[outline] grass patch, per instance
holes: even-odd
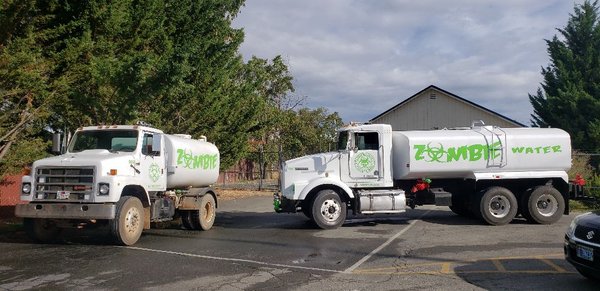
[[[569,206],[571,211],[588,211],[600,209],[600,204],[598,201],[578,200],[570,200],[569,202]]]

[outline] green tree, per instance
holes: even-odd
[[[335,150],[336,132],[343,124],[342,120],[337,112],[329,113],[327,109],[322,107],[315,109],[302,108],[297,111],[288,111],[287,121],[282,129],[281,136],[281,140],[285,159],[288,159],[310,154]]]
[[[44,57],[44,49],[37,43],[43,36],[36,31],[36,27],[46,25],[50,20],[42,15],[33,13],[36,6],[36,1],[8,1],[0,2],[0,95],[2,99],[0,107],[0,176],[20,172],[23,167],[29,164],[34,160],[47,155],[46,151],[48,138],[43,129],[51,113],[50,108],[56,97],[66,92],[65,79],[52,76],[55,64]]]
[[[534,110],[531,121],[533,126],[544,127],[548,126],[561,128],[569,132],[572,138],[573,148],[585,151],[600,152],[600,28],[598,14],[598,2],[585,1],[582,5],[575,5],[574,11],[571,15],[565,28],[558,30],[561,37],[555,36],[550,40],[546,40],[547,48],[551,63],[546,67],[542,68],[543,82],[535,95],[528,95]]]
[[[10,0],[0,3],[0,94],[4,95],[0,125],[0,135],[5,136],[13,128],[20,126],[21,137],[11,136],[2,139],[3,145],[12,145],[17,140],[33,142],[36,146],[24,147],[38,150],[40,155],[47,145],[41,143],[48,131],[71,131],[80,126],[98,124],[123,124],[146,121],[170,133],[188,133],[195,137],[205,135],[220,148],[222,159],[221,163],[224,169],[246,154],[249,136],[269,125],[270,120],[258,118],[270,103],[269,92],[279,80],[271,79],[276,65],[257,58],[245,63],[237,51],[243,40],[243,30],[231,28],[231,23],[243,4],[243,0],[184,0],[58,1]],[[27,155],[23,160],[29,162],[39,155]],[[287,67],[278,67],[287,74]],[[4,164],[13,159],[3,159]],[[10,153],[5,146],[3,152]]]

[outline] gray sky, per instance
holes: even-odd
[[[395,1],[321,0],[286,1],[282,0],[248,0],[234,23],[234,27],[243,27],[246,38],[240,50],[245,59],[255,56],[268,59],[280,55],[285,59],[294,78],[295,95],[308,97],[303,105],[311,108],[324,107],[331,112],[338,112],[344,121],[367,121],[430,85],[434,85],[527,125],[533,110],[529,102],[528,93],[534,94],[542,81],[541,67],[549,64],[545,41],[558,33],[556,28],[564,28],[575,5],[584,0],[461,0],[445,1],[425,0],[417,1],[399,0]]]

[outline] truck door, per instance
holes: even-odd
[[[349,165],[350,177],[354,179],[376,179],[380,178],[381,172],[380,166],[381,164],[381,146],[379,140],[379,136],[378,132],[355,132],[352,141],[353,142],[352,149],[349,153]]]
[[[155,147],[153,150],[153,142],[154,138],[162,138],[161,134],[150,132],[144,132],[143,136],[140,163],[140,174],[147,190],[148,191],[164,191],[166,188],[166,181],[165,158],[164,143],[160,141],[160,147],[156,148],[156,143],[154,140]]]

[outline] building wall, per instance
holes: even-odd
[[[14,216],[14,209],[16,204],[24,203],[20,201],[21,181],[21,175],[16,175],[14,176],[8,176],[1,180],[0,181],[0,218],[6,218]]]
[[[371,121],[373,123],[384,123],[392,125],[393,130],[422,130],[437,129],[459,127],[467,127],[471,125],[472,121],[481,120],[487,125],[493,125],[503,127],[520,127],[518,125],[490,112],[484,110],[462,100],[450,96],[434,88],[422,92],[402,105]]]

